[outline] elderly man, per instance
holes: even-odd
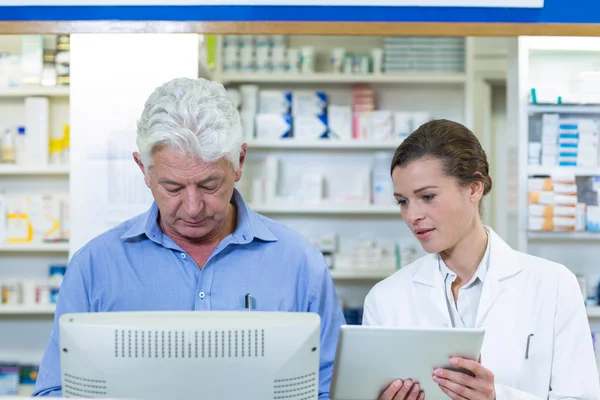
[[[251,210],[233,185],[241,179],[247,146],[243,141],[240,118],[222,85],[205,80],[175,79],[158,88],[148,100],[138,125],[137,142],[139,152],[132,154],[155,200],[147,212],[131,219],[97,237],[73,255],[62,285],[52,335],[41,364],[34,395],[61,395],[61,379],[59,357],[58,319],[63,313],[146,310],[238,310],[244,308],[244,294],[252,293],[256,310],[315,312],[321,316],[321,348],[319,397],[325,399],[328,395],[339,327],[344,323],[343,313],[323,256],[298,233]]]

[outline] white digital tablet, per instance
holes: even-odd
[[[427,400],[449,400],[447,396],[432,379],[434,369],[438,367],[450,368],[449,358],[455,356],[478,360],[485,333],[485,329],[433,328],[429,329],[417,328],[401,328],[343,325],[340,330],[329,398],[336,400],[377,400],[381,394],[396,379],[406,380],[410,379],[419,383]]]

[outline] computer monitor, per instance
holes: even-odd
[[[63,314],[59,320],[63,397],[102,397],[152,400],[157,399],[257,399],[314,400],[318,398],[320,339],[320,316],[314,313],[227,311],[219,312],[186,311],[182,312],[116,312]]]

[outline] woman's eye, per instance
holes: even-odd
[[[429,201],[434,200],[432,199],[436,196],[434,195],[424,195],[423,198],[425,201]]]
[[[397,200],[398,205],[403,206],[405,206],[407,203],[407,201],[405,200]]]

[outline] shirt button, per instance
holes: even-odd
[[[204,292],[200,292],[199,294],[199,298],[202,299],[204,299],[206,295],[205,294]]]
[[[187,257],[188,256],[184,253],[181,253],[181,257],[182,259],[186,259]]]

